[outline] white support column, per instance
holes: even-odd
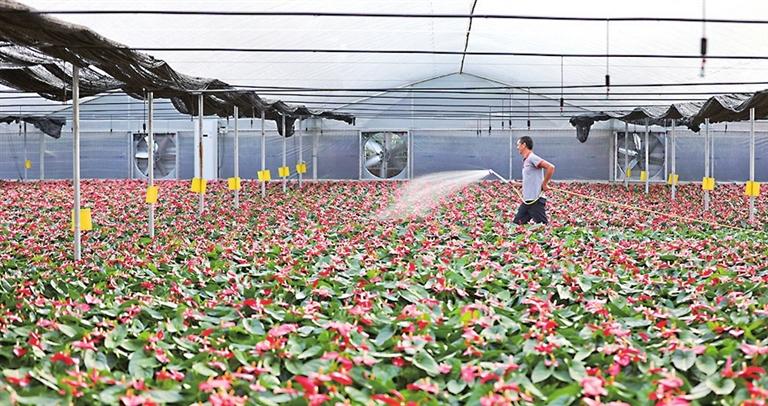
[[[198,111],[199,115],[198,120],[198,129],[199,133],[198,140],[199,169],[199,178],[202,183],[205,178],[203,168],[204,155],[203,146],[203,134],[204,129],[203,127],[204,105],[204,97],[202,93],[198,96]],[[204,193],[199,193],[199,214],[202,214],[205,205],[204,200]]]
[[[287,164],[287,137],[286,122],[285,115],[282,115],[282,167],[285,167]],[[284,194],[287,189],[287,177],[283,177],[282,182],[282,190]]]
[[[323,130],[323,121],[324,120],[320,119],[320,129],[319,133],[315,132],[313,136],[312,159],[313,180],[317,182],[318,176],[317,172],[318,160],[318,156],[319,138],[321,134],[322,136]]]
[[[45,140],[46,134],[40,131],[39,148],[39,179],[44,181],[45,177]]]
[[[263,109],[261,112],[261,170],[266,170],[266,144],[265,121],[265,112]],[[262,182],[261,189],[262,197],[266,197],[266,182]]]
[[[754,182],[755,174],[755,109],[751,107],[750,112],[750,148],[749,152],[750,166],[750,181]],[[749,208],[749,221],[752,222],[754,221],[755,211],[755,197],[750,195]]]
[[[239,179],[239,110],[238,106],[234,106],[234,112],[233,110],[234,118],[234,177]],[[237,187],[234,192],[234,204],[235,208],[239,208],[239,197],[240,191]]]
[[[294,136],[298,136],[298,163],[303,163],[303,133],[302,128],[303,120],[299,120],[297,132]],[[299,187],[300,189],[302,186],[303,174],[297,171]]]
[[[711,177],[710,170],[710,158],[711,154],[710,150],[711,144],[710,145],[709,122],[709,118],[705,119],[704,148],[704,177]],[[704,194],[704,209],[707,213],[709,211],[710,195],[710,191],[705,189]]]
[[[645,121],[645,169],[646,173],[645,188],[645,194],[649,194],[649,188],[650,176],[651,176],[649,168],[649,122],[647,118]]]
[[[629,165],[628,156],[628,140],[629,136],[628,129],[628,124],[629,123],[625,122],[624,145],[624,166],[623,170],[624,176],[624,183],[625,189],[628,189],[628,184],[629,178],[627,174]]]
[[[147,145],[148,161],[149,188],[150,187],[154,186],[154,141],[153,118],[154,109],[153,102],[153,92],[147,92],[148,114],[148,127],[147,125],[148,137]],[[155,226],[154,222],[155,212],[155,204],[150,203],[148,209],[148,229],[150,238],[154,238],[155,234]]]
[[[671,171],[674,177],[676,174],[676,120],[674,119],[672,120],[671,135],[671,159],[672,157]],[[676,186],[675,182],[672,182],[671,189],[671,196],[672,200],[676,200]]]
[[[74,260],[77,261],[81,260],[81,234],[80,211],[81,202],[80,197],[80,125],[79,112],[80,108],[79,103],[79,67],[73,64],[73,81],[72,85],[73,107],[72,111],[73,115],[73,183],[74,191],[73,212],[74,234]]]
[[[24,171],[23,180],[26,182],[28,179],[28,172],[27,163],[28,159],[27,150],[27,125],[26,121],[23,121],[23,144],[24,166]]]
[[[508,173],[508,180],[512,181],[513,171],[513,155],[514,157],[513,150],[513,134],[511,126],[510,126],[508,131],[509,131],[508,141],[509,143],[508,153],[509,157],[509,163],[508,161],[509,168]]]

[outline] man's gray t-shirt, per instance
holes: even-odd
[[[543,159],[531,152],[528,157],[524,160],[522,169],[523,199],[530,202],[540,197],[541,189],[544,178],[544,169],[536,167]]]

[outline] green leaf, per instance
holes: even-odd
[[[531,377],[531,381],[534,383],[542,382],[548,378],[552,375],[552,369],[546,366],[542,359],[535,367],[532,372]]]
[[[243,319],[243,326],[248,333],[255,335],[264,335],[265,333],[264,327],[260,321],[255,319]]]
[[[692,351],[675,350],[672,356],[672,362],[677,369],[684,371],[686,371],[691,368],[694,364],[696,360],[696,354]]]
[[[467,385],[465,381],[461,380],[457,381],[458,380],[450,380],[447,384],[447,390],[452,394],[456,395],[458,394],[465,389]]]
[[[377,347],[381,347],[384,343],[394,335],[394,331],[393,330],[390,326],[386,326],[380,331],[375,340],[374,343]]]
[[[64,399],[52,396],[48,396],[38,395],[39,396],[21,397],[17,397],[15,398],[18,403],[24,405],[47,406],[64,405],[65,403]]]
[[[708,386],[706,382],[703,382],[698,385],[692,388],[689,393],[686,397],[686,399],[693,400],[700,399],[705,397],[711,393],[712,391]]]
[[[197,373],[201,375],[209,377],[213,377],[218,375],[218,373],[205,365],[205,364],[198,362],[193,365],[192,370]]]
[[[416,353],[414,357],[413,364],[417,367],[425,371],[431,376],[435,376],[439,375],[439,370],[438,365],[432,356],[427,352],[422,350]]]
[[[580,361],[575,361],[569,366],[568,371],[571,378],[576,381],[579,382],[587,376],[586,371],[584,364]]]
[[[177,391],[173,390],[161,390],[155,389],[147,392],[146,393],[153,401],[161,403],[171,403],[180,402],[184,399],[182,395]]]
[[[707,355],[702,356],[697,358],[695,364],[698,370],[707,375],[710,375],[717,371],[717,366],[715,360],[711,357]]]
[[[85,351],[84,360],[85,365],[88,370],[92,369],[109,371],[109,367],[108,363],[107,358],[103,353],[99,352],[98,353],[91,350]]]
[[[566,402],[557,404],[569,404],[573,401],[576,396],[578,396],[581,390],[580,384],[576,383],[573,383],[569,385],[558,389],[549,394],[547,400],[551,406],[555,400],[562,399],[561,402]]]
[[[710,389],[716,394],[721,396],[730,394],[735,388],[735,382],[730,379],[724,379],[718,376],[712,376],[705,381],[706,385]]]
[[[157,365],[157,361],[153,358],[146,357],[142,349],[131,354],[128,367],[128,371],[132,376],[145,379],[151,379],[153,375],[153,367]]]
[[[305,350],[300,354],[296,358],[300,360],[313,357],[323,351],[323,347],[315,345]]]
[[[62,333],[71,338],[76,336],[78,334],[77,330],[73,327],[65,324],[58,324],[58,328]]]

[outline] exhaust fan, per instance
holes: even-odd
[[[366,132],[364,131],[360,133],[361,149],[361,178],[366,179],[406,179],[408,174],[406,169],[408,164],[409,151],[408,150],[408,131],[386,131]]]
[[[155,179],[176,179],[177,158],[176,151],[176,134],[172,133],[154,133],[154,144],[151,151],[154,159],[154,175]],[[134,165],[133,178],[148,178],[149,153],[148,142],[148,135],[145,133],[134,133],[133,137]]]
[[[624,181],[624,171],[625,157],[628,162],[628,167],[631,171],[631,178],[639,178],[640,172],[646,170],[645,165],[645,133],[630,133],[618,132],[616,138],[617,142],[616,165],[616,181]],[[648,137],[649,151],[649,161],[648,172],[650,180],[664,180],[665,152],[663,133],[655,133],[651,132]],[[628,134],[627,148],[625,150],[625,138]]]

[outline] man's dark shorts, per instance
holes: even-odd
[[[534,203],[529,205],[524,203],[520,205],[513,221],[517,224],[527,224],[531,219],[536,223],[548,224],[546,212],[546,198],[540,198]]]

